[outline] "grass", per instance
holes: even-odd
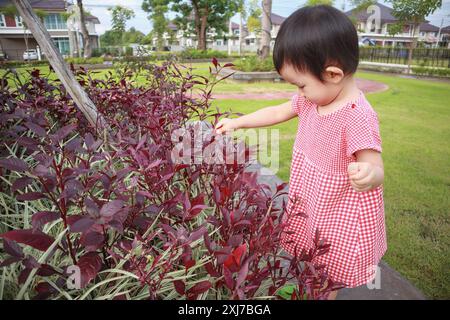
[[[384,189],[388,245],[388,251],[383,259],[421,290],[430,298],[450,298],[450,275],[449,271],[450,259],[450,225],[449,221],[450,195],[450,168],[449,164],[450,152],[450,125],[450,85],[446,83],[403,78],[396,76],[360,72],[357,77],[384,82],[391,87],[387,91],[368,95],[369,100],[379,115],[381,135],[383,142],[383,157],[385,165],[385,180]],[[292,149],[297,127],[296,119],[273,127],[280,130],[280,147],[279,151],[280,167],[277,175],[288,182]],[[218,85],[214,92],[251,92],[296,91],[291,85],[283,83],[266,83],[238,84],[227,81]],[[279,104],[287,100],[236,100],[222,99],[213,103],[223,110],[231,110],[235,112],[248,113],[266,106]],[[198,74],[208,76],[208,63],[192,64]],[[100,70],[97,76],[102,77],[108,70]],[[25,68],[18,71],[25,72]]]

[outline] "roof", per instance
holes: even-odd
[[[274,13],[271,13],[271,21],[273,25],[281,25],[286,19],[286,18],[281,16]]]
[[[30,3],[32,8],[45,10],[64,11],[66,10],[66,1],[64,0],[28,0],[29,4]],[[11,5],[13,5],[12,1],[8,0],[0,0],[0,7],[5,7]]]
[[[377,5],[380,9],[380,11],[381,23],[386,22],[394,22],[398,20],[398,19],[393,16],[392,13],[392,8],[386,6],[380,3],[376,2],[375,5]],[[359,21],[367,21],[370,15],[373,13],[369,11],[369,13],[364,9],[358,11],[355,7],[354,9],[350,10],[344,13],[348,16],[355,16],[358,20]]]
[[[450,25],[448,26],[447,26],[441,29],[441,33],[443,33],[450,34]]]
[[[89,13],[87,13],[87,16],[86,14],[85,19],[91,21],[95,24],[100,24],[100,22],[98,18]]]
[[[178,29],[177,25],[172,21],[169,21],[168,25],[166,26],[173,31],[177,31]]]
[[[232,30],[236,30],[240,28],[240,25],[234,22],[230,23],[232,24]]]
[[[422,32],[437,32],[439,31],[439,27],[438,27],[426,22],[420,24],[419,29]]]

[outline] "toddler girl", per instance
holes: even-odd
[[[354,26],[345,14],[330,6],[315,6],[299,9],[286,19],[280,29],[275,43],[273,57],[275,67],[284,80],[298,87],[298,92],[291,101],[277,106],[269,107],[235,119],[222,119],[216,126],[216,132],[221,133],[240,128],[266,127],[298,117],[299,123],[293,153],[289,185],[289,198],[286,215],[287,226],[282,238],[282,247],[292,255],[300,254],[301,250],[312,247],[316,230],[331,246],[329,252],[319,257],[317,262],[325,264],[332,281],[344,283],[346,287],[355,287],[372,281],[375,276],[376,267],[387,248],[386,241],[382,184],[384,176],[378,120],[377,115],[363,94],[357,87],[353,76],[358,66],[358,37]]]

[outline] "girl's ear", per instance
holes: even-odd
[[[338,84],[339,82],[343,80],[344,76],[345,76],[343,70],[337,67],[333,66],[328,66],[325,70],[323,75],[323,79],[326,81],[334,84]]]

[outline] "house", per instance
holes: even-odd
[[[450,25],[441,29],[440,35],[439,39],[440,39],[439,45],[442,47],[446,48],[450,48]]]
[[[382,46],[399,46],[408,47],[414,40],[417,37],[419,41],[423,41],[427,45],[431,45],[437,41],[437,36],[439,28],[433,25],[429,24],[429,21],[424,21],[415,31],[412,23],[406,23],[402,25],[402,30],[394,35],[390,34],[389,30],[390,26],[398,23],[398,19],[392,15],[392,8],[389,7],[380,3],[375,3],[379,10],[380,17],[379,24],[372,22],[372,17],[375,16],[375,12],[371,10],[361,10],[353,9],[345,13],[354,21],[358,31],[358,35],[360,39],[369,39],[377,45]]]
[[[212,50],[227,51],[228,49],[228,42],[231,41],[231,52],[239,52],[239,44],[240,24],[231,21],[231,36],[228,31],[226,32],[219,33],[213,28],[207,30],[207,48]],[[173,21],[170,21],[168,25],[168,31],[163,34],[164,46],[169,47],[171,51],[181,51],[187,48],[196,48],[197,44],[196,35],[180,29],[177,26]],[[246,26],[243,26],[243,51],[255,52],[259,49],[261,36],[260,33],[250,32],[248,31]],[[272,36],[271,47],[273,48],[276,36],[282,23],[286,18],[272,12],[271,17],[272,21],[271,38]],[[152,38],[153,46],[156,47],[157,41],[157,37]]]
[[[29,0],[33,9],[45,12],[43,22],[58,49],[63,56],[77,56],[83,46],[79,24],[71,15],[66,21],[67,12],[72,12],[74,5],[68,1],[62,0]],[[18,15],[14,16],[0,14],[0,51],[2,51],[12,60],[23,60],[23,54],[27,47],[30,49],[37,49],[38,45],[31,32],[24,27],[22,18]],[[95,25],[100,23],[97,17],[88,14],[86,18],[86,22],[91,41],[92,48],[99,48],[99,36],[96,32]],[[14,5],[10,0],[0,0],[0,8],[6,8]]]
[[[423,42],[424,43],[428,46],[430,46],[434,45],[439,41],[438,39],[439,27],[433,25],[427,22],[424,22],[420,24],[419,29],[419,36],[418,40]]]
[[[245,37],[245,51],[248,51],[255,52],[259,49],[261,42],[261,37],[260,32],[250,32]],[[277,35],[282,23],[286,20],[286,18],[274,13],[271,13],[271,20],[272,24],[271,33],[271,40],[270,47],[273,48],[275,41]]]

